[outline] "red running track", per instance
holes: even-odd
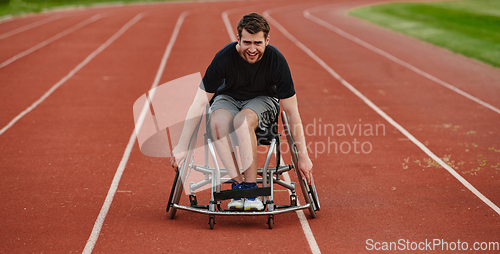
[[[500,108],[500,70],[405,36],[369,24],[346,15],[348,8],[381,1],[243,1],[154,4],[106,7],[42,14],[0,22],[0,59],[1,63],[98,14],[99,18],[0,68],[0,136],[1,204],[0,253],[150,253],[218,253],[309,253],[363,253],[382,246],[375,243],[404,241],[398,248],[414,247],[419,242],[445,241],[451,249],[459,241],[472,249],[475,243],[500,243],[499,185],[500,153],[499,113],[439,84],[438,79],[495,108]],[[142,155],[135,142],[129,141],[134,127],[132,106],[136,99],[150,89],[158,74],[160,84],[192,73],[203,72],[216,52],[230,40],[221,14],[226,11],[233,27],[241,15],[249,11],[268,12],[272,21],[271,41],[287,58],[295,81],[301,112],[314,165],[314,173],[322,207],[315,220],[305,213],[310,231],[302,225],[297,212],[277,215],[274,229],[268,230],[264,217],[219,217],[214,230],[208,230],[207,216],[178,210],[175,220],[168,219],[165,207],[173,174],[166,158],[152,158]],[[429,158],[428,154],[414,143],[420,142],[454,171],[458,178]],[[120,168],[124,170],[113,199],[105,201],[116,173]],[[347,82],[380,109],[378,113],[346,87]],[[111,204],[100,229],[93,231],[104,203]],[[2,35],[39,21],[46,22],[2,39]],[[180,15],[188,10],[174,42],[170,40]],[[158,70],[169,42],[174,43],[164,69]],[[395,127],[395,122],[415,138],[411,140]],[[38,104],[17,120],[11,121],[38,100]],[[52,87],[57,88],[45,99],[39,100]],[[499,251],[469,251],[471,253],[495,253]],[[438,253],[445,245],[432,246]],[[126,147],[130,142],[132,147],[128,157]],[[340,34],[332,26],[345,32]]]

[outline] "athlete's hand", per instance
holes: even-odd
[[[307,181],[308,184],[310,185],[312,181],[312,170],[313,166],[312,162],[309,157],[309,156],[305,155],[307,156],[301,156],[299,160],[298,161],[298,168],[303,177],[305,177]]]
[[[178,166],[182,164],[184,162],[187,152],[186,150],[181,148],[178,146],[174,148],[174,149],[172,152],[172,157],[171,155],[170,161],[171,165],[174,169],[176,171],[178,170]]]

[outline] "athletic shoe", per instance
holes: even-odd
[[[231,210],[243,210],[244,208],[245,200],[241,198],[236,198],[238,199],[231,199],[231,200],[228,205],[228,209]]]
[[[257,198],[246,198],[244,204],[244,210],[247,211],[261,211],[265,208],[264,207],[263,203],[260,197],[255,197]]]
[[[235,199],[231,199],[231,200],[228,204],[228,209],[231,210],[243,210],[244,208],[244,204],[245,200],[241,198],[237,198]],[[244,187],[244,182],[240,183],[233,181],[232,186],[232,190],[237,189],[243,189]]]
[[[260,197],[254,197],[252,198],[246,198],[244,204],[244,210],[247,211],[260,211],[264,209],[264,206]],[[245,183],[243,188],[247,189],[256,188],[258,187],[256,183]]]

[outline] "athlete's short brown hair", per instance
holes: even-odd
[[[263,31],[264,33],[264,37],[266,40],[269,34],[270,28],[270,27],[266,19],[261,15],[257,13],[250,13],[245,15],[239,20],[239,21],[237,25],[237,30],[239,38],[241,38],[241,34],[243,29],[244,29],[251,34],[255,34],[260,32]]]

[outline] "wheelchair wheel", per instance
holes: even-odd
[[[213,216],[209,216],[209,222],[208,222],[210,229],[213,229],[216,223],[215,221],[215,217]]]
[[[171,200],[169,200],[169,203],[167,209],[171,208],[170,209],[170,216],[169,214],[170,219],[174,219],[177,209],[174,205],[175,204],[179,204],[182,194],[183,188],[183,184],[187,177],[188,169],[188,159],[186,159],[179,169],[174,180],[174,185],[173,183],[171,194]],[[188,152],[187,158],[191,159],[192,153],[193,152]],[[173,190],[173,195],[172,193]]]
[[[311,198],[313,201],[315,206],[315,210],[318,211],[320,210],[320,205],[319,200],[314,183],[314,181],[315,180],[311,179],[311,185],[309,185],[310,192]]]
[[[309,212],[312,218],[316,218],[317,217],[316,213],[316,209],[312,198],[311,191],[311,190],[308,185],[306,180],[302,178],[302,176],[298,169],[296,165],[297,165],[298,160],[295,160],[293,167],[297,176],[300,180],[300,184],[303,195],[306,202],[310,204],[309,208]],[[293,144],[294,148],[293,154],[294,153],[296,158],[298,158],[297,153],[295,146],[295,144]]]
[[[282,118],[283,126],[285,130],[285,133],[289,146],[293,168],[299,180],[301,189],[305,200],[309,205],[310,203],[309,210],[310,214],[312,218],[316,218],[316,211],[319,210],[319,203],[313,181],[312,181],[311,185],[308,185],[306,180],[302,176],[298,169],[298,158],[299,160],[297,149],[293,139],[291,135],[290,128],[287,117],[285,112],[282,112]]]
[[[179,175],[179,171],[177,171],[174,178],[172,185],[171,192],[170,190],[169,198],[166,209],[166,212],[170,212],[169,211],[173,205],[173,198],[176,186],[177,186],[177,182]]]
[[[177,208],[172,205],[177,204],[179,204],[182,192],[183,187],[183,183],[179,176],[175,181],[176,181],[176,184],[173,197],[171,203],[169,204],[170,208],[169,218],[172,219],[174,218],[177,210]]]
[[[274,221],[274,217],[273,215],[269,215],[268,218],[267,224],[268,224],[269,229],[273,229],[274,223],[275,223]]]

